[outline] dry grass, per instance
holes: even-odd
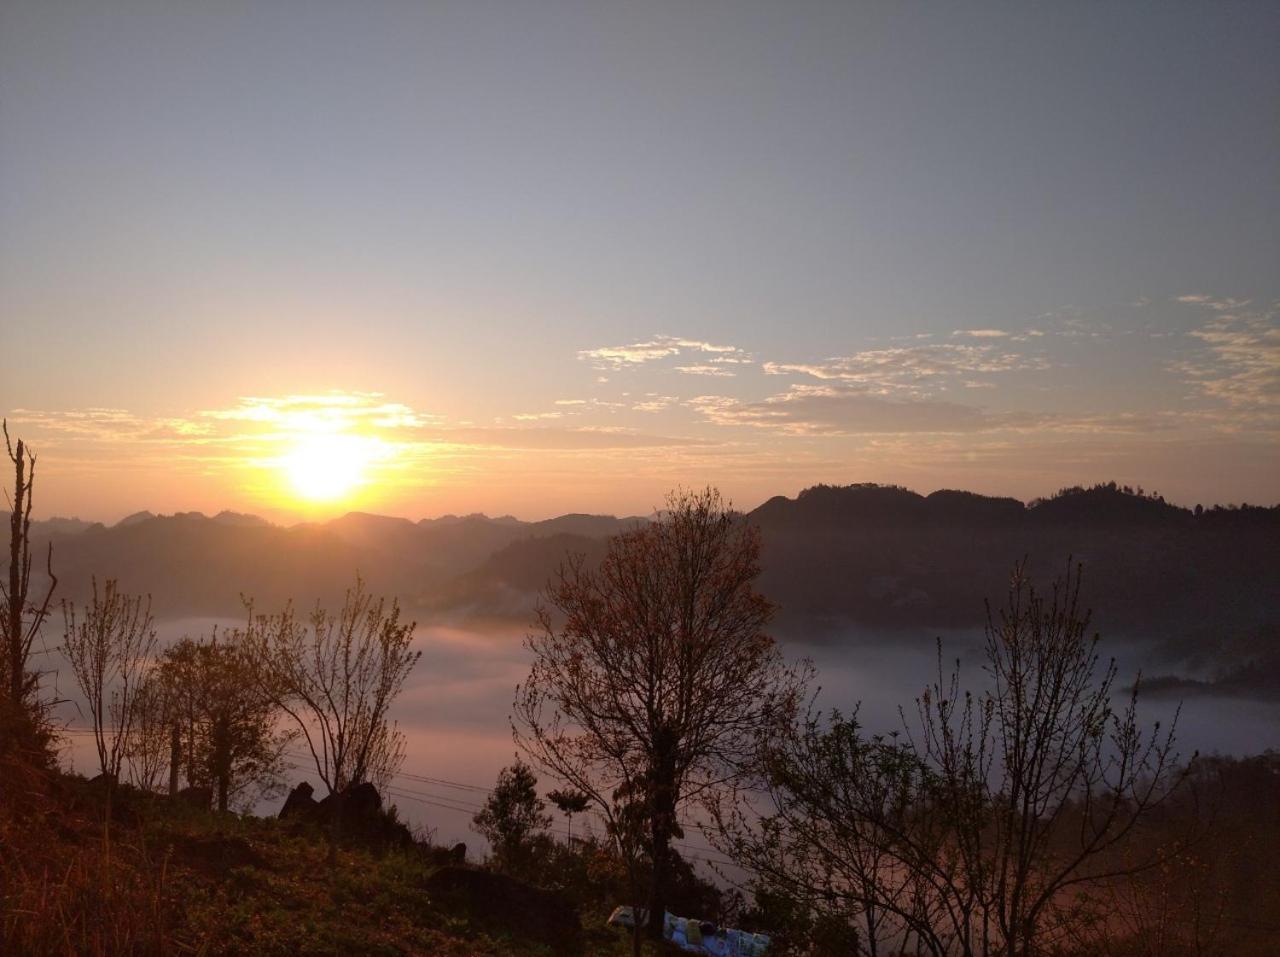
[[[108,847],[104,841],[83,847],[57,842],[33,851],[30,847],[4,855],[3,876],[5,890],[0,917],[0,948],[6,953],[33,954],[161,954],[173,951],[168,931],[171,906],[165,895],[166,874],[163,861],[156,866],[132,847]],[[6,852],[15,849],[6,841]]]

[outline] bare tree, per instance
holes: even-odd
[[[1114,660],[1102,665],[1079,600],[1079,571],[1070,569],[1045,597],[1029,585],[1020,566],[1015,569],[1006,606],[989,617],[984,651],[989,687],[980,692],[962,691],[957,673],[938,677],[917,700],[917,720],[904,743],[861,737],[856,724],[835,715],[823,726],[814,719],[790,734],[776,734],[761,748],[774,808],[755,835],[743,826],[741,812],[722,839],[746,864],[794,886],[841,896],[870,920],[872,909],[889,918],[900,941],[913,934],[919,947],[931,954],[1027,957],[1067,940],[1080,916],[1085,892],[1158,863],[1157,855],[1128,856],[1118,853],[1183,780],[1173,750],[1173,729],[1142,731],[1136,715],[1137,685],[1119,710],[1112,703],[1117,672]]]
[[[976,949],[1018,957],[1030,954],[1060,931],[1078,888],[1137,870],[1140,864],[1118,864],[1108,852],[1120,845],[1183,778],[1173,746],[1176,723],[1161,735],[1159,722],[1145,733],[1137,721],[1138,682],[1120,711],[1112,703],[1118,669],[1113,658],[1099,669],[1098,635],[1089,631],[1089,612],[1079,604],[1080,570],[1069,567],[1047,597],[1035,591],[1020,564],[1015,570],[1006,605],[987,623],[985,648],[986,668],[992,687],[980,696],[957,694],[958,678],[945,687],[941,679],[918,700],[920,736],[915,743],[920,757],[936,772],[942,806],[954,809],[954,841],[961,868],[963,893],[977,897],[981,925],[966,928]]]
[[[130,782],[135,786],[144,790],[153,791],[159,790],[167,765],[180,763],[181,732],[178,726],[173,696],[159,672],[155,670],[149,673],[138,687],[134,705],[134,719],[131,737],[125,756]],[[179,746],[176,750],[173,745],[175,733],[178,737]]]
[[[582,556],[570,557],[550,587],[527,645],[534,657],[531,674],[516,693],[513,718],[514,739],[536,765],[587,796],[604,817],[625,861],[633,858],[624,843],[649,856],[651,877],[647,893],[648,932],[661,936],[672,839],[681,836],[680,811],[740,773],[740,764],[751,756],[756,734],[795,706],[804,677],[787,668],[765,628],[773,608],[757,591],[759,536],[710,489],[699,493],[673,492],[662,519],[613,537],[599,570],[587,566]]]
[[[124,760],[131,746],[137,710],[138,695],[155,651],[157,639],[149,597],[131,596],[121,592],[115,580],[107,580],[101,593],[95,577],[92,582],[92,597],[79,616],[74,603],[62,602],[65,626],[63,650],[77,684],[86,701],[101,772],[110,786],[117,781]]]
[[[411,649],[415,622],[401,623],[399,604],[370,596],[359,578],[337,614],[331,614],[318,605],[306,623],[297,618],[291,606],[275,616],[252,616],[243,640],[255,664],[254,671],[263,691],[293,720],[307,744],[318,775],[335,797],[333,827],[336,838],[343,792],[358,783],[388,779],[403,761],[403,736],[390,720],[389,709],[422,653]]]
[[[3,681],[3,692],[17,713],[29,708],[40,677],[29,670],[29,662],[34,641],[49,614],[57,579],[52,570],[52,543],[47,547],[46,568],[49,584],[42,599],[32,599],[32,558],[30,552],[30,529],[36,459],[21,439],[11,441],[5,420],[3,427],[7,451],[15,471],[14,487],[10,504],[9,568],[6,584],[0,584],[4,597],[3,653],[0,657],[0,677]]]

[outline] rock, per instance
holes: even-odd
[[[308,819],[314,816],[318,804],[312,796],[315,791],[310,784],[304,781],[299,784],[290,791],[278,815],[278,819],[299,818]]]
[[[368,821],[377,816],[382,806],[381,798],[375,786],[368,782],[362,782],[346,789],[341,798],[341,812],[344,823]],[[320,801],[318,807],[325,814],[329,813],[336,796],[331,794]]]
[[[207,810],[212,806],[213,791],[210,787],[189,786],[178,791],[175,797],[180,801],[195,807]]]
[[[581,955],[583,946],[581,922],[578,912],[568,900],[558,893],[529,885],[512,877],[494,872],[446,865],[427,877],[425,888],[432,898],[467,914],[473,926],[489,929],[501,929],[519,937],[545,944],[554,954]]]
[[[374,785],[365,782],[352,786],[339,798],[331,793],[317,802],[312,796],[314,792],[309,782],[302,782],[289,793],[278,815],[279,819],[289,819],[321,827],[328,827],[331,823],[335,802],[339,802],[341,839],[373,845],[408,847],[415,843],[412,834],[406,826],[397,820],[393,810],[383,810],[381,797]]]

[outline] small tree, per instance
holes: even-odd
[[[551,819],[545,812],[545,802],[536,794],[537,779],[528,765],[518,760],[500,772],[496,785],[481,810],[473,818],[473,828],[490,842],[496,861],[501,869],[516,872],[522,871],[527,860],[531,838],[550,827]]]
[[[912,741],[919,757],[935,774],[937,807],[949,810],[959,878],[948,881],[954,896],[974,899],[982,927],[966,928],[983,952],[1015,956],[1035,954],[1045,934],[1057,933],[1070,914],[1074,889],[1140,870],[1146,862],[1118,865],[1110,855],[1183,779],[1173,747],[1176,722],[1162,735],[1158,723],[1145,732],[1137,721],[1138,681],[1121,711],[1111,704],[1118,669],[1113,658],[1099,669],[1098,635],[1089,631],[1090,613],[1079,604],[1080,570],[1070,568],[1045,597],[1027,581],[1023,565],[1016,566],[1006,605],[987,622],[985,650],[986,669],[993,686],[981,695],[958,694],[958,677],[934,685],[918,700],[919,736]]]
[[[566,818],[568,828],[567,845],[572,847],[572,820],[574,815],[585,812],[589,806],[590,799],[585,793],[571,789],[557,789],[548,793],[547,797]]]
[[[108,580],[100,593],[96,579],[92,580],[92,598],[78,616],[75,603],[63,603],[65,629],[63,649],[76,682],[85,699],[97,751],[100,770],[110,789],[118,779],[122,764],[132,745],[139,693],[155,650],[157,638],[148,598],[121,593],[115,580]]]
[[[645,824],[643,850],[649,856],[648,927],[651,936],[661,937],[671,841],[680,834],[679,811],[738,775],[758,732],[795,706],[802,678],[784,666],[773,641],[763,632],[773,608],[754,588],[759,571],[759,534],[726,506],[716,491],[674,493],[661,520],[614,536],[599,570],[587,567],[584,556],[571,557],[550,586],[534,632],[526,642],[535,659],[528,680],[517,690],[512,723],[516,741],[535,764],[590,798],[615,838],[634,834],[637,816]],[[618,844],[625,860],[634,857]]]
[[[834,712],[829,716],[811,710],[803,723],[776,728],[762,740],[757,779],[748,793],[733,795],[715,808],[716,844],[755,877],[758,898],[769,903],[785,934],[810,936],[817,925],[847,926],[860,942],[851,952],[875,957],[892,939],[904,943],[920,917],[927,920],[927,908],[922,908],[915,873],[901,867],[892,852],[894,829],[907,827],[920,812],[918,802],[922,769],[910,750],[889,739],[863,737],[855,717]]]
[[[958,675],[940,676],[917,700],[918,721],[904,742],[863,736],[853,719],[813,715],[797,729],[774,729],[760,749],[771,809],[753,829],[750,803],[720,817],[725,848],[764,879],[799,893],[817,910],[828,904],[861,915],[871,954],[879,941],[914,936],[920,948],[935,956],[1028,957],[1069,935],[1087,889],[1138,872],[1159,860],[1154,853],[1136,858],[1119,853],[1136,830],[1183,780],[1172,751],[1173,731],[1141,731],[1136,716],[1137,686],[1120,711],[1111,704],[1117,670],[1113,660],[1099,669],[1098,642],[1079,603],[1079,573],[1070,571],[1045,597],[1031,586],[1018,566],[1003,610],[989,616],[985,649],[990,688],[976,693],[961,690]]]
[[[188,785],[211,787],[217,809],[225,812],[232,804],[247,805],[278,790],[282,778],[283,753],[292,736],[277,730],[279,712],[271,697],[264,693],[253,664],[239,644],[239,633],[233,633],[221,641],[216,633],[209,641],[185,638],[165,651],[158,666],[157,679],[161,684],[157,703],[179,729],[181,759]]]
[[[130,781],[136,787],[150,791],[158,791],[168,763],[179,764],[181,759],[181,731],[178,725],[172,693],[156,669],[152,669],[138,687],[135,700],[132,732],[125,756]],[[175,735],[179,746],[173,747]]]
[[[411,649],[415,622],[401,623],[399,604],[370,596],[359,578],[337,614],[332,614],[317,605],[306,624],[297,618],[291,605],[278,615],[251,617],[242,641],[254,663],[253,673],[262,692],[292,719],[307,745],[318,775],[334,796],[331,853],[335,853],[343,795],[354,784],[389,780],[403,761],[403,736],[390,720],[389,709],[422,653]]]

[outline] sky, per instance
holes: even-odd
[[[467,3],[2,3],[0,33],[0,414],[39,454],[36,513],[112,521],[135,510],[247,510],[285,521],[361,509],[418,517],[478,511],[537,519],[567,511],[648,513],[672,486],[715,484],[743,508],[817,483],[894,482],[925,492],[949,486],[1028,499],[1064,486],[1116,479],[1182,502],[1280,502],[1280,4],[1269,3],[1029,4],[471,2]]]

